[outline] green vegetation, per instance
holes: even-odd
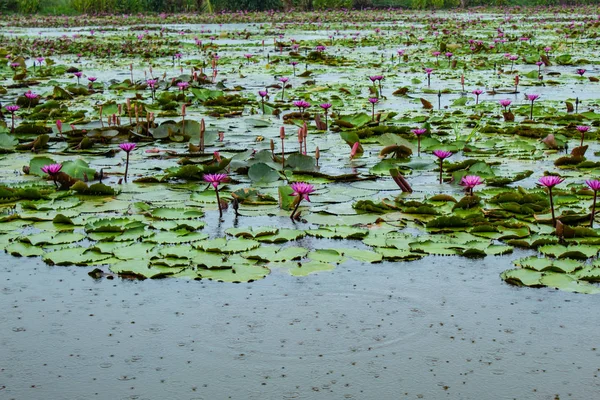
[[[44,0],[0,0],[0,12],[10,12],[26,14],[31,14],[70,15],[84,13],[126,13],[149,12],[193,12],[234,11],[242,10],[257,11],[289,9],[304,10],[338,9],[342,8],[397,7],[419,9],[435,9],[478,6],[520,6],[559,5],[563,4],[570,5],[595,4],[596,0]]]

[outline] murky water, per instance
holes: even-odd
[[[241,285],[175,280],[132,282],[117,279],[94,281],[86,275],[87,268],[47,267],[43,262],[0,256],[2,278],[0,326],[0,398],[11,399],[396,399],[400,398],[499,399],[591,399],[600,397],[600,361],[597,298],[545,289],[520,289],[501,283],[498,274],[509,266],[510,260],[524,254],[475,261],[431,256],[415,262],[366,265],[347,263],[330,272],[297,279],[275,271],[267,280]]]

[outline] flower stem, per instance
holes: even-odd
[[[595,211],[597,196],[597,191],[594,191],[594,197],[593,202],[591,215],[590,222],[590,227],[593,228],[594,219],[595,215]]]
[[[439,183],[442,184],[443,182],[442,174],[443,172],[443,161],[442,159],[438,160],[440,161],[440,168]]]
[[[420,157],[420,143],[421,141],[420,136],[417,136],[418,142],[418,157]]]
[[[298,209],[302,199],[299,196],[298,201],[290,217],[292,220],[293,221],[294,221],[294,217]]]
[[[533,101],[531,102],[530,115],[530,120],[533,120]]]
[[[551,210],[553,226],[554,227],[556,226],[556,222],[554,210],[553,205],[552,188],[550,187],[548,187],[549,197]]]
[[[584,132],[581,133],[581,138],[580,147],[584,146],[583,145],[584,137]]]
[[[128,170],[129,158],[129,152],[125,153],[127,154],[126,159],[126,166],[125,175],[124,179],[126,183],[127,181]]]
[[[218,187],[216,188],[215,189],[217,201],[217,205],[219,210],[219,217],[221,220],[222,216],[222,212],[220,200]]]

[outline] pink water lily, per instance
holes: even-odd
[[[421,139],[421,135],[425,134],[427,131],[428,130],[423,128],[420,128],[416,129],[412,129],[411,132],[417,136],[418,144],[418,156],[420,156],[420,151],[421,143],[420,145]]]
[[[526,94],[526,95],[528,99],[531,103],[530,114],[530,120],[534,119],[533,118],[533,107],[534,101],[538,99],[541,96],[538,94]]]
[[[298,100],[300,101],[294,101],[293,104],[296,107],[298,107],[301,113],[301,117],[303,117],[304,112],[306,109],[311,107],[311,104],[306,101],[302,100]]]
[[[595,215],[595,210],[597,198],[597,193],[600,189],[600,180],[586,180],[585,182],[586,184],[594,193],[593,203],[592,208],[590,220],[590,227],[593,228],[593,226]]]
[[[473,191],[474,187],[478,185],[483,184],[483,180],[480,176],[474,175],[466,175],[468,176],[464,176],[461,180],[460,185],[465,187],[469,191],[469,195],[473,197]]]
[[[56,175],[60,172],[62,168],[62,164],[54,163],[56,164],[51,164],[41,167],[41,171],[49,175],[53,181],[56,187],[58,188],[57,180],[57,176]]]
[[[11,113],[11,133],[14,133],[14,125],[15,117],[14,115],[16,111],[20,109],[21,108],[17,105],[10,105],[5,107],[6,110]]]
[[[218,186],[222,183],[228,181],[228,174],[204,174],[203,180],[210,183],[214,187],[216,195],[218,210],[219,208],[219,217],[222,218],[222,209],[219,195],[219,191]]]
[[[478,103],[479,96],[484,92],[482,91],[484,90],[478,89],[472,91],[473,94],[476,95],[476,106]]]
[[[585,133],[589,131],[590,130],[590,126],[577,126],[576,128],[581,134],[581,139],[580,146],[583,146],[584,137]]]
[[[499,104],[504,107],[506,113],[507,110],[507,108],[512,102],[512,101],[508,99],[502,99],[504,100],[499,100]]]
[[[376,120],[375,119],[375,115],[374,112],[375,104],[377,104],[379,100],[378,98],[374,97],[373,98],[369,98],[368,100],[372,105],[372,121]]]
[[[325,129],[327,132],[328,128],[328,112],[332,105],[331,103],[323,103],[318,106],[324,110],[325,120]]]
[[[431,73],[432,73],[434,69],[432,68],[426,68],[424,69],[427,75],[428,87],[430,87],[430,85]]]
[[[434,150],[433,153],[438,159],[439,160],[440,168],[439,183],[442,184],[443,182],[443,160],[453,155],[453,153],[449,151],[441,150]]]
[[[62,168],[62,164],[54,163],[56,164],[51,164],[41,167],[41,171],[51,176],[57,174]]]
[[[280,77],[279,80],[282,84],[282,101],[284,98],[285,88],[287,83],[289,80],[289,78],[287,77]]]
[[[124,181],[127,182],[128,170],[128,168],[130,153],[136,146],[136,144],[134,143],[121,143],[119,146],[122,150],[126,152],[126,168],[124,177]]]
[[[302,200],[304,199],[310,202],[309,195],[315,190],[313,185],[309,184],[305,182],[295,182],[290,185],[293,191],[292,196],[296,196],[297,198],[295,201],[296,205],[290,217],[292,221],[296,219],[295,215]]]
[[[538,184],[547,188],[549,197],[551,211],[552,217],[552,221],[554,228],[556,225],[556,221],[553,203],[552,188],[557,185],[564,181],[564,178],[557,176],[549,175],[541,177],[538,181]]]

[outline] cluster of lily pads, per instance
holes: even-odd
[[[50,265],[87,265],[95,277],[118,275],[133,278],[184,278],[244,282],[260,279],[281,268],[296,276],[333,269],[350,258],[365,263],[412,261],[430,255],[498,258],[498,263],[510,263],[502,256],[521,248],[531,253],[501,275],[506,282],[526,286],[547,286],[584,293],[600,293],[599,231],[594,228],[599,171],[597,99],[589,89],[597,84],[594,44],[600,24],[589,6],[574,17],[546,10],[537,16],[468,13],[460,16],[398,12],[390,25],[379,10],[348,13],[349,23],[332,13],[329,23],[300,19],[288,24],[263,19],[247,25],[179,25],[142,23],[121,31],[122,17],[103,16],[101,29],[84,26],[66,33],[59,27],[32,35],[20,18],[3,17],[8,30],[0,38],[0,100],[5,121],[0,123],[0,247],[14,256],[40,257]],[[54,26],[51,20],[29,22],[33,26]]]

